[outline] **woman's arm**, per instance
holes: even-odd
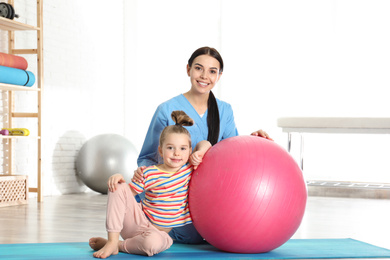
[[[142,148],[137,161],[138,166],[149,166],[158,164],[158,150],[159,140],[160,134],[165,127],[168,126],[168,121],[167,117],[164,112],[164,108],[160,105],[156,110],[154,115],[149,126]]]
[[[219,101],[220,120],[221,138],[219,141],[232,137],[237,136],[239,135],[235,122],[233,110],[230,104],[222,101]]]

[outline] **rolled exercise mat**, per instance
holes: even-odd
[[[27,60],[24,58],[23,57],[5,53],[1,52],[0,53],[0,66],[3,66],[15,68],[19,69],[26,70],[28,66]]]
[[[35,77],[33,73],[29,71],[22,70],[3,66],[0,66],[0,83],[12,84],[16,85],[25,86],[31,87],[35,82]]]

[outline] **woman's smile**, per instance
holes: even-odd
[[[197,81],[200,86],[202,87],[206,87],[210,84],[208,83],[206,83],[201,81]]]

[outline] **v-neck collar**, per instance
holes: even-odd
[[[207,120],[208,108],[203,115],[204,116],[199,115],[199,114],[193,106],[189,101],[184,95],[184,94],[179,95],[181,96],[181,97],[187,105],[187,107],[193,111],[193,113],[197,115],[199,120],[207,125]],[[198,121],[197,119],[196,121]]]

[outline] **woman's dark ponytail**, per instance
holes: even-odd
[[[216,99],[212,91],[210,91],[208,101],[208,114],[207,118],[208,130],[208,136],[207,140],[213,145],[217,143],[219,138],[220,126],[219,110]],[[188,65],[191,67],[193,62],[195,58],[201,55],[209,55],[217,59],[220,64],[219,74],[220,72],[220,75],[223,71],[224,64],[221,56],[217,50],[213,48],[209,47],[203,47],[198,49],[193,53],[188,61]]]
[[[216,99],[211,90],[209,95],[208,102],[208,113],[207,117],[208,131],[208,136],[207,140],[213,145],[217,143],[219,138],[220,126],[219,110],[218,107]]]

